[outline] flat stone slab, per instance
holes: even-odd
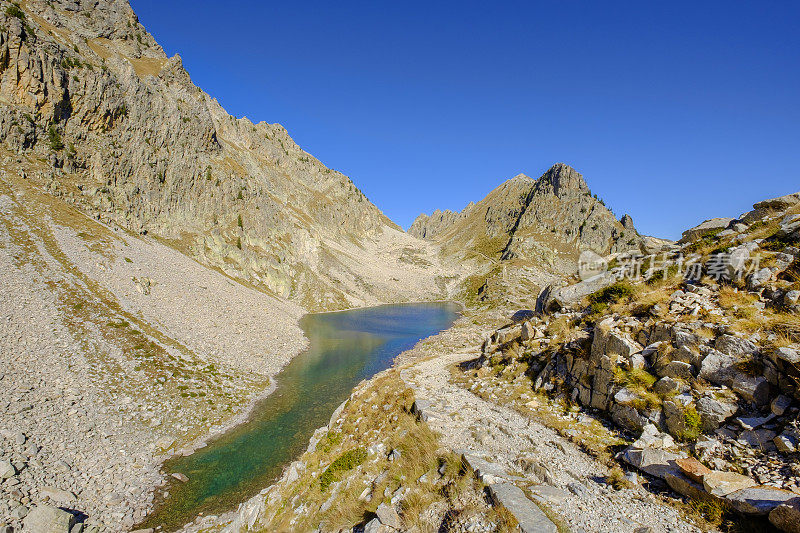
[[[622,458],[628,463],[643,472],[664,480],[667,474],[680,474],[681,472],[675,461],[682,456],[662,449],[652,448],[639,449],[630,447],[624,451]]]
[[[752,487],[757,484],[753,479],[733,472],[713,471],[703,476],[703,484],[706,491],[715,496],[721,497],[732,493],[738,490]]]
[[[711,470],[696,459],[691,457],[680,458],[675,461],[678,466],[684,475],[696,483],[702,483],[703,476],[711,472]]]
[[[474,471],[476,477],[482,482],[487,484],[498,483],[508,480],[509,475],[504,468],[499,465],[492,463],[477,455],[469,453],[462,453],[462,460],[466,465]]]
[[[537,505],[528,498],[521,489],[511,483],[497,483],[489,485],[489,492],[493,500],[504,508],[516,518],[522,533],[558,533],[557,527],[542,511]]]
[[[725,499],[738,511],[744,514],[753,515],[767,515],[775,508],[788,501],[798,497],[798,495],[792,492],[772,487],[752,487],[739,490],[725,496]]]

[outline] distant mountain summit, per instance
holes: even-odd
[[[637,232],[629,214],[618,220],[599,198],[593,196],[583,176],[568,164],[557,163],[535,180],[521,173],[503,183],[476,204],[470,204],[460,213],[436,211],[430,216],[423,214],[416,218],[409,231],[412,235],[441,243],[450,253],[472,251],[502,260],[518,259],[531,260],[553,257],[554,253],[564,258],[574,258],[583,250],[591,250],[603,255],[616,252],[642,248],[644,242]]]

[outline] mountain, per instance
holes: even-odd
[[[471,203],[459,213],[436,211],[431,215],[420,214],[409,229],[410,235],[439,244],[444,257],[460,264],[471,264],[472,277],[463,284],[461,294],[466,300],[501,301],[525,305],[546,285],[576,272],[578,257],[583,250],[591,250],[602,255],[645,248],[645,240],[637,233],[629,214],[618,220],[599,198],[592,194],[582,175],[568,165],[558,162],[537,179],[520,174],[504,182],[476,204]]]
[[[0,156],[8,162],[7,167],[103,222],[115,223],[134,232],[155,236],[208,266],[310,309],[331,309],[371,303],[445,296],[442,273],[433,264],[436,258],[428,245],[409,237],[376,208],[347,176],[328,168],[297,145],[282,126],[232,117],[215,100],[193,84],[178,55],[170,58],[140,23],[126,0],[102,0],[94,2],[29,0],[20,6],[12,5],[0,13]]]
[[[566,164],[556,163],[536,181],[522,173],[505,182],[476,204],[469,204],[461,213],[435,211],[431,216],[419,215],[408,231],[417,237],[443,243],[447,249],[465,248],[506,259],[534,257],[539,253],[555,248],[567,254],[589,249],[602,255],[641,247],[642,240],[636,231],[629,214],[618,220],[599,198],[593,196],[582,175]]]

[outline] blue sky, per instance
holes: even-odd
[[[565,161],[583,173],[591,189],[600,195],[618,216],[630,212],[640,232],[674,238],[684,229],[713,216],[736,216],[759,200],[800,190],[800,2],[590,2],[586,1],[518,2],[236,2],[131,0],[136,13],[170,56],[179,52],[194,82],[220,101],[231,114],[284,125],[297,143],[329,166],[345,173],[391,218],[406,228],[417,214],[437,208],[459,210],[520,171],[537,178],[554,162]]]

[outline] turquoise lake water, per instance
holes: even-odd
[[[188,483],[171,482],[168,499],[160,503],[143,525],[148,527],[163,526],[166,530],[178,528],[194,519],[198,513],[215,514],[231,510],[269,485],[279,476],[284,466],[301,455],[315,429],[327,424],[334,409],[347,398],[356,384],[389,367],[398,354],[412,347],[420,340],[448,328],[458,316],[459,306],[453,303],[419,303],[382,306],[338,312],[306,315],[300,323],[310,342],[309,350],[293,359],[277,377],[277,389],[256,406],[249,420],[189,456],[172,459],[164,465],[165,472],[180,472],[188,476]]]

